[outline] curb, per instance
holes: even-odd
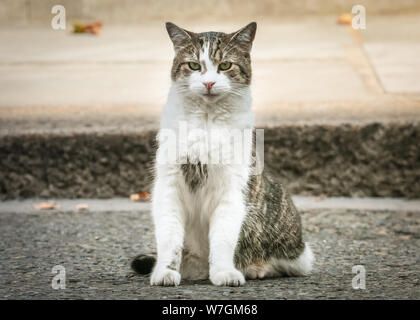
[[[275,171],[288,186],[292,194],[319,196],[380,197],[394,197],[417,198],[420,192],[420,123],[372,123],[366,124],[323,125],[301,125],[264,128],[265,166]],[[101,198],[124,197],[142,191],[150,191],[152,179],[151,169],[155,150],[155,129],[139,133],[72,133],[26,134],[0,135],[0,199],[51,198]]]

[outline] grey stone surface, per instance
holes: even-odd
[[[368,196],[417,198],[420,193],[420,175],[418,139],[420,132],[420,123],[384,123],[333,125],[290,125],[278,127],[264,128],[264,166],[270,168],[279,175],[293,194],[339,196]],[[152,179],[151,169],[154,160],[156,130],[125,131],[116,127],[114,131],[96,132],[73,132],[6,134],[0,136],[0,199],[18,199],[35,197],[82,198],[98,198],[125,197],[132,193],[149,190]]]
[[[100,106],[104,105],[111,106],[138,104],[140,100],[143,108],[162,106],[165,102],[165,95],[169,88],[169,81],[167,73],[170,67],[168,63],[158,63],[148,62],[129,65],[94,65],[82,66],[73,64],[56,66],[43,65],[19,66],[6,66],[0,67],[1,105],[6,106],[30,106],[34,103],[38,106]],[[26,93],[20,96],[19,92]],[[162,90],[156,91],[160,86]]]
[[[420,21],[416,15],[397,16],[390,19],[384,16],[368,20],[367,29],[361,32],[364,39],[364,47],[368,57],[379,79],[387,93],[418,94],[420,91]]]
[[[420,93],[420,42],[418,43],[408,43],[388,44],[374,43],[365,45],[367,53],[371,57],[372,63],[387,93],[398,93],[407,94]]]
[[[259,23],[252,54],[254,65],[253,90],[253,102],[259,125],[277,125],[281,123],[348,121],[376,121],[419,119],[420,102],[417,89],[418,60],[417,55],[419,14],[385,16],[368,16],[367,30],[358,31],[364,41],[359,43],[352,37],[349,27],[336,24],[336,16],[286,17],[277,21],[262,19]],[[131,113],[126,118],[134,117],[140,127],[159,113],[166,98],[169,85],[169,70],[173,51],[162,21],[148,21],[142,24],[113,26],[105,24],[103,32],[100,36],[75,35],[68,31],[55,31],[47,26],[16,27],[8,26],[0,29],[0,118],[4,123],[0,129],[24,129],[44,130],[51,127],[74,127],[78,122],[86,123],[86,114],[93,127],[99,114],[112,123],[109,113],[119,117],[123,114]],[[194,31],[215,29],[220,30],[234,30],[242,26],[242,20],[207,21],[180,20],[181,25]],[[384,94],[383,85],[387,91],[391,82],[395,89],[392,94]],[[60,123],[53,122],[57,114],[62,114]],[[101,127],[113,125],[101,120]]]
[[[191,282],[183,281],[177,288],[149,287],[149,277],[136,275],[129,268],[130,258],[140,253],[154,250],[153,229],[148,211],[68,212],[47,212],[33,211],[28,213],[4,212],[0,213],[0,255],[0,298],[5,299],[298,299],[420,299],[420,258],[418,249],[420,245],[420,212],[315,209],[303,212],[304,237],[310,244],[316,256],[315,270],[311,276],[299,278],[283,278],[253,281],[248,281],[243,288],[214,287],[207,281]],[[66,270],[66,289],[52,290],[51,283],[54,276],[51,269],[56,265],[63,265]],[[353,265],[364,265],[366,272],[366,290],[352,289]]]
[[[38,106],[114,106],[135,104],[144,109],[152,108],[160,109],[165,101],[170,83],[169,75],[173,49],[162,22],[151,22],[145,25],[135,26],[105,26],[101,36],[73,34],[68,31],[56,31],[49,28],[5,28],[0,31],[0,43],[6,44],[0,54],[0,107]],[[302,18],[297,25],[296,20],[289,18],[277,23],[263,20],[259,23],[257,36],[253,48],[252,56],[254,61],[253,88],[254,104],[257,108],[267,104],[272,106],[285,101],[312,101],[363,100],[376,98],[365,87],[363,81],[346,57],[346,47],[353,42],[346,28],[336,24],[335,17]],[[243,24],[236,22],[211,24],[186,22],[183,27],[196,31],[217,29],[222,31],[237,30]],[[301,94],[303,87],[306,94]]]
[[[94,106],[121,106],[133,104],[143,109],[160,109],[165,100],[169,85],[169,71],[173,51],[162,21],[150,21],[140,25],[106,26],[100,36],[73,34],[68,30],[56,31],[48,27],[5,27],[0,30],[0,41],[2,48],[0,55],[0,107],[38,106],[81,106],[86,108]],[[286,102],[309,102],[316,104],[326,102],[354,101],[353,105],[366,101],[373,101],[385,98],[380,90],[371,90],[372,82],[381,90],[381,84],[389,93],[419,93],[417,82],[419,66],[418,50],[419,42],[419,14],[397,16],[368,16],[367,29],[358,32],[364,41],[356,43],[348,27],[336,24],[336,16],[295,18],[288,17],[280,21],[260,20],[253,48],[254,75],[253,80],[254,104],[256,108],[270,108],[280,113],[279,104]],[[215,29],[222,31],[236,30],[242,26],[242,22],[234,20],[214,23],[186,21],[182,26],[195,31]],[[332,108],[340,112],[340,104],[334,103]],[[398,99],[393,99],[392,105],[400,106]]]
[[[377,198],[367,197],[363,198],[331,197],[310,197],[306,196],[292,195],[295,206],[300,210],[305,211],[317,209],[339,210],[343,209],[365,211],[403,211],[420,212],[420,199],[409,200],[401,198]],[[75,199],[56,199],[52,202],[59,207],[56,211],[65,212],[74,212],[79,204],[83,204],[87,205],[89,211],[96,212],[123,211],[146,211],[150,210],[150,202],[145,202],[141,201],[137,202],[131,201],[128,196],[124,198],[98,199],[85,199],[81,198]],[[29,213],[33,212],[36,205],[46,200],[34,198],[23,200],[8,200],[0,202],[0,214],[12,212],[19,213]]]

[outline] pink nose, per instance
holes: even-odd
[[[208,89],[206,90],[210,90],[213,86],[215,83],[216,82],[203,82],[203,85]]]

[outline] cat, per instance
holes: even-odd
[[[303,242],[300,217],[289,195],[280,182],[265,170],[258,174],[252,174],[254,140],[244,141],[243,151],[245,155],[242,163],[209,163],[212,155],[208,146],[208,134],[212,129],[212,140],[218,145],[231,145],[229,134],[231,129],[250,130],[254,129],[254,116],[251,106],[251,61],[250,54],[257,27],[255,21],[233,33],[210,32],[196,33],[188,31],[168,22],[166,28],[173,45],[175,53],[171,71],[172,84],[163,113],[157,140],[159,145],[156,155],[155,178],[152,194],[152,210],[158,257],[143,254],[135,258],[130,266],[141,275],[151,273],[150,285],[178,286],[182,278],[192,280],[209,279],[216,286],[239,286],[244,284],[246,279],[260,279],[286,275],[293,276],[308,275],[311,271],[314,258],[310,247]],[[183,145],[174,161],[167,161],[169,129],[177,135],[172,144]],[[183,124],[189,131],[185,141],[181,141],[180,128]]]

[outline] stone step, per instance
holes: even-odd
[[[264,166],[276,172],[294,194],[324,196],[369,196],[418,198],[420,191],[420,148],[418,148],[420,133],[420,121],[415,122],[388,122],[325,124],[301,124],[264,127],[264,149],[265,153]],[[116,126],[113,130],[59,131],[12,133],[3,133],[0,137],[0,199],[12,199],[36,197],[49,198],[108,198],[128,195],[142,191],[150,191],[151,177],[150,167],[153,162],[156,130],[128,126],[124,128]]]

